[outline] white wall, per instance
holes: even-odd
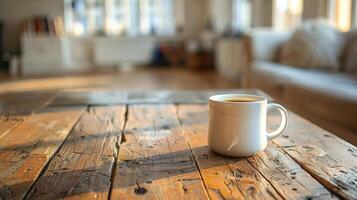
[[[313,19],[323,17],[327,17],[327,7],[328,1],[324,0],[304,0],[303,4],[303,8],[302,19],[304,20],[309,19]]]
[[[208,13],[209,4],[209,0],[185,0],[184,14],[185,18],[184,31],[186,37],[197,37],[200,32],[200,31],[204,29],[207,23],[209,11]]]
[[[38,15],[63,16],[63,0],[0,0],[0,20],[4,21],[4,46],[5,50],[16,51],[18,50],[20,45],[19,42],[21,22],[25,19],[32,16]]]
[[[184,26],[185,22],[185,12],[184,14],[185,6],[185,0],[173,0],[175,1],[174,5],[175,9],[174,8],[175,14],[175,20],[176,26],[182,26],[180,27]]]
[[[252,26],[255,27],[268,27],[272,26],[272,15],[273,1],[271,0],[252,0]]]

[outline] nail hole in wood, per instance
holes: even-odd
[[[134,189],[134,193],[138,195],[142,195],[146,193],[148,191],[143,187],[138,186],[138,187]]]

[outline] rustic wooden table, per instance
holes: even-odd
[[[201,92],[187,91],[175,92],[167,91],[145,92],[93,91],[72,90],[55,93],[29,93],[9,95],[0,97],[2,118],[0,122],[0,199],[56,199],[60,198],[97,199],[286,199],[357,199],[357,148],[290,112],[289,125],[283,136],[272,140],[264,152],[248,158],[226,158],[211,152],[207,147],[207,100],[210,95],[218,93],[261,93],[257,91],[207,91]],[[273,123],[278,123],[279,118],[272,114],[268,119]]]

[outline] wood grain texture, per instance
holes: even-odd
[[[6,135],[14,128],[20,124],[23,120],[23,118],[21,117],[0,117],[0,139]]]
[[[111,182],[111,176],[117,152],[117,142],[121,140],[121,132],[123,128],[125,120],[125,106],[117,106],[115,107],[91,107],[83,115],[73,130],[70,135],[54,158],[50,163],[44,174],[38,180],[26,199],[108,199]]]
[[[263,95],[265,94],[256,90],[244,90],[238,89],[232,90],[215,90],[193,91],[170,91],[166,90],[156,91],[136,91],[124,92],[120,90],[99,90],[95,91],[87,90],[69,90],[60,92],[51,104],[52,106],[79,105],[103,105],[126,104],[161,103],[191,103],[203,104],[208,102],[208,98],[213,95],[217,94],[234,93],[238,93],[259,94]]]
[[[341,197],[348,199],[355,199],[357,196],[357,148],[334,135],[318,127],[290,112],[289,115],[289,127],[285,132],[283,137],[279,137],[273,141],[296,161],[305,170],[327,188]],[[276,117],[275,120],[279,120]]]
[[[260,153],[255,156],[249,157],[247,158],[250,163],[268,180],[285,199],[337,199],[337,197],[330,192],[322,185],[303,169],[282,150],[273,144],[269,144],[265,150],[265,151]]]
[[[4,94],[0,95],[0,115],[7,116],[14,116],[27,115],[32,114],[38,110],[45,108],[53,99],[55,97],[55,93],[51,92],[42,93],[44,92],[40,93],[24,93]]]
[[[211,152],[207,147],[208,107],[206,103],[208,96],[228,91],[206,91],[201,93],[196,91],[166,92],[155,91],[141,92],[109,93],[105,90],[103,98],[96,92],[92,93],[84,92],[84,98],[75,102],[71,98],[46,109],[41,109],[52,100],[50,96],[36,102],[39,97],[22,97],[30,99],[30,104],[17,109],[7,100],[9,108],[1,108],[5,113],[0,120],[0,199],[82,199],[245,199],[357,199],[357,148],[341,139],[301,118],[293,113],[289,113],[289,125],[283,136],[274,139],[263,152],[249,158],[227,158]],[[93,104],[108,104],[129,104],[127,111],[125,106],[90,107],[86,111],[84,106],[77,107],[72,105]],[[280,118],[270,114],[268,122],[278,124]],[[169,102],[186,103],[190,101],[194,104],[163,104]],[[132,104],[153,103],[141,105]],[[94,99],[88,101],[87,97]],[[0,97],[0,103],[4,96]]]
[[[69,109],[62,108],[54,109],[48,109],[36,114],[31,115],[0,140],[0,199],[18,199],[24,196],[39,174],[49,160],[63,142],[82,113],[85,108],[75,108],[73,107]]]
[[[176,110],[174,105],[135,105],[129,106],[128,115],[128,120],[126,124],[122,143],[120,146],[119,157],[115,175],[111,198],[113,199],[208,199],[208,197],[203,184],[190,149],[185,138],[179,130],[179,122],[176,115]]]
[[[221,156],[210,151],[207,146],[207,133],[208,109],[207,105],[179,105],[178,112],[179,118],[181,122],[182,130],[189,142],[198,165],[205,184],[211,199],[282,199],[273,186],[262,176],[260,172],[255,169],[245,158],[229,158]]]

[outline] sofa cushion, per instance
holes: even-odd
[[[326,71],[320,70],[315,70],[298,68],[276,63],[265,61],[255,61],[253,68],[253,73],[262,73],[274,80],[274,81],[279,82],[282,84],[292,84],[309,89],[309,90],[313,90],[317,93],[323,94],[350,102],[357,103],[357,77],[348,74],[338,73],[331,73]]]
[[[338,71],[339,67],[339,59],[343,45],[343,34],[339,31],[326,23],[322,21],[316,20],[310,20],[312,21],[307,21],[297,28],[289,40],[285,43],[283,45],[279,53],[279,57],[278,61],[283,64],[304,68],[320,68],[328,69],[331,71]]]

